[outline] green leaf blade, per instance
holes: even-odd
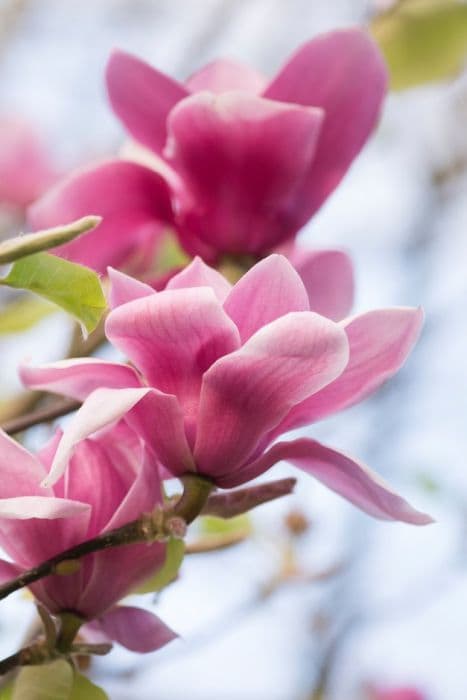
[[[12,697],[12,700],[70,700],[70,695],[72,691],[74,676],[73,670],[69,663],[63,660],[58,660],[51,663],[37,666],[26,666],[21,669],[15,681]]]
[[[141,584],[135,591],[135,593],[154,593],[160,591],[171,583],[176,579],[185,554],[185,546],[184,541],[176,538],[172,538],[167,542],[166,551],[166,557],[162,566],[148,579]]]
[[[75,673],[73,685],[69,696],[69,700],[109,700],[107,695],[104,690],[94,684],[85,676],[79,673]]]
[[[75,317],[89,333],[93,331],[99,322],[106,307],[105,297],[98,276],[93,270],[46,253],[37,253],[16,261],[7,276],[0,280],[1,284],[20,289],[27,289],[52,302]]]

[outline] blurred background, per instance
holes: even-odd
[[[467,55],[467,19],[465,3],[418,0],[397,3],[355,0],[101,0],[86,3],[76,0],[0,0],[0,116],[26,121],[39,133],[53,173],[64,173],[77,165],[119,151],[125,135],[107,103],[102,73],[110,50],[116,46],[133,52],[181,80],[211,59],[225,55],[272,75],[298,45],[319,32],[352,24],[370,23],[391,59],[393,84],[379,128],[343,182],[301,236],[305,245],[346,248],[354,258],[357,278],[356,311],[388,305],[423,305],[427,323],[417,348],[400,374],[369,401],[313,428],[313,435],[366,461],[418,507],[436,516],[437,524],[422,529],[373,521],[299,473],[295,495],[258,509],[249,520],[232,524],[232,538],[242,542],[224,551],[186,557],[180,580],[156,598],[146,596],[146,603],[183,637],[161,652],[142,657],[118,650],[92,666],[91,673],[113,700],[357,700],[380,698],[399,700],[467,700],[467,459],[467,75],[461,70]],[[4,314],[0,318],[0,406],[21,391],[14,367],[27,356],[36,362],[64,355],[72,324],[60,314],[48,315],[30,328],[15,328],[11,297],[5,291]],[[21,596],[1,605],[0,650],[7,655],[20,643],[32,606]],[[3,205],[0,216],[3,235],[12,235],[21,223],[21,205]],[[397,13],[408,3],[425,8],[432,19],[405,26]],[[377,689],[418,688],[419,695],[379,695]],[[28,436],[29,444],[40,444],[50,428],[42,427]],[[292,474],[286,465],[276,468],[268,477]],[[442,5],[464,8],[446,19]]]

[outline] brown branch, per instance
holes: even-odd
[[[104,533],[65,550],[0,586],[0,601],[12,593],[50,575],[66,575],[74,573],[79,569],[79,559],[87,554],[106,549],[142,542],[152,542],[166,539],[171,536],[183,535],[183,528],[197,517],[201,512],[213,486],[211,481],[191,473],[181,478],[185,489],[180,498],[166,511],[157,506],[154,511],[111,531]]]
[[[81,403],[71,399],[59,399],[42,408],[37,409],[10,419],[4,422],[0,427],[5,432],[10,435],[16,434],[36,425],[47,422],[68,414],[76,410],[80,407]]]

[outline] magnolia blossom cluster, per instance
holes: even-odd
[[[411,506],[361,462],[310,437],[290,438],[290,431],[313,424],[366,398],[401,367],[417,340],[422,322],[421,310],[396,306],[348,317],[353,298],[353,273],[349,257],[342,251],[303,250],[295,241],[296,234],[337,186],[376,125],[386,84],[386,70],[376,47],[363,31],[352,29],[320,36],[301,47],[272,80],[236,63],[217,60],[182,84],[122,51],[112,54],[106,74],[111,105],[134,141],[123,157],[85,168],[62,181],[30,208],[30,221],[37,229],[62,224],[86,214],[101,214],[103,221],[94,231],[56,250],[58,254],[93,267],[108,278],[110,310],[105,323],[106,340],[126,358],[120,363],[93,358],[65,360],[44,366],[23,365],[19,371],[26,386],[78,399],[83,404],[64,430],[34,457],[4,434],[0,451],[0,542],[12,560],[1,565],[4,580],[75,544],[108,531],[163,504],[163,479],[196,474],[220,490],[247,484],[281,460],[315,478],[373,517],[421,525],[432,520]],[[79,570],[67,576],[53,575],[32,585],[32,593],[53,614],[72,610],[90,624],[87,629],[142,652],[159,647],[175,635],[149,612],[116,604],[163,564],[166,544],[158,541],[150,545],[137,543],[85,556]],[[193,259],[187,266],[150,285],[152,260],[168,227]],[[220,273],[226,260],[245,273],[233,284]],[[135,255],[146,281],[124,274]]]

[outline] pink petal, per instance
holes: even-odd
[[[218,300],[223,303],[233,286],[219,272],[204,263],[202,259],[197,256],[190,264],[171,278],[165,287],[168,289],[176,289],[202,287],[210,287],[214,292]]]
[[[112,609],[98,620],[102,630],[110,639],[135,652],[145,653],[159,649],[175,639],[179,636],[169,628],[156,616],[148,611],[139,608],[127,606],[119,606]]]
[[[124,478],[121,472],[125,472],[125,467],[129,472],[128,477],[133,476],[127,464],[114,465],[107,454],[105,448],[99,444],[99,440],[84,439],[77,444],[69,463],[65,478],[65,496],[76,501],[87,503],[92,506],[91,517],[89,527],[89,537],[98,534],[107,524],[125,497],[128,490],[128,478]]]
[[[80,610],[84,610],[90,617],[100,613],[114,604],[154,572],[165,561],[165,544],[158,542],[151,545],[144,543],[98,553],[92,563],[92,571],[87,584],[80,596]],[[154,507],[162,502],[161,483],[157,467],[152,457],[146,449],[144,454],[139,456],[138,470],[132,484],[103,529],[108,531],[132,521],[145,513],[153,511]],[[128,463],[120,465],[128,469]]]
[[[110,291],[108,295],[108,301],[111,309],[139,298],[145,297],[155,293],[154,289],[147,284],[123,273],[109,266],[107,270],[110,286]]]
[[[369,468],[346,455],[307,438],[303,438],[290,442],[280,442],[275,445],[243,473],[232,479],[227,478],[219,484],[229,488],[240,483],[239,479],[248,480],[262,473],[281,460],[287,460],[309,474],[368,514],[379,519],[401,521],[416,525],[424,525],[433,522],[431,517],[416,510],[395,492],[377,475],[372,472]]]
[[[46,472],[40,461],[32,455],[20,444],[0,430],[0,468],[2,476],[0,480],[0,499],[7,499],[19,496],[47,496],[51,492],[40,487],[40,483]]]
[[[176,394],[188,415],[195,413],[203,374],[217,358],[239,347],[238,330],[224,312],[211,289],[199,288],[167,290],[119,307],[109,314],[106,324],[106,335],[112,343],[129,357],[150,384],[168,394]]]
[[[85,539],[91,512],[90,506],[84,503],[48,496],[20,496],[0,500],[0,544],[17,565],[28,568]]]
[[[357,155],[376,125],[387,84],[387,72],[381,55],[376,45],[364,30],[356,28],[335,31],[316,37],[296,52],[263,93],[266,98],[324,108],[326,115],[314,160],[304,183],[294,198],[298,227],[307,221],[336,187]]]
[[[198,93],[179,103],[172,111],[169,118],[169,137],[166,155],[183,178],[194,199],[181,202],[180,226],[203,242],[213,246],[220,252],[235,253],[262,253],[297,231],[291,225],[288,201],[310,166],[315,150],[323,115],[319,109],[279,103],[242,93],[230,92],[215,96],[210,93]]]
[[[61,499],[48,496],[20,496],[0,499],[0,518],[25,520],[32,519],[37,519],[52,520],[71,517],[85,512],[89,512],[90,508],[88,504],[74,501],[69,499]]]
[[[220,93],[233,90],[240,90],[257,94],[263,89],[266,83],[265,77],[255,70],[240,63],[227,59],[219,59],[208,64],[195,73],[186,81],[186,85],[190,92],[195,92],[207,90],[213,93]]]
[[[345,333],[337,324],[310,312],[288,313],[264,327],[251,337],[240,350],[220,359],[205,373],[202,386],[195,452],[196,469],[207,475],[227,474],[250,456],[271,429],[278,424],[294,405],[332,381],[341,373],[348,361],[348,345]]]
[[[86,265],[104,274],[108,265],[118,266],[127,260],[141,246],[147,245],[148,239],[155,240],[162,232],[161,224],[172,223],[173,217],[168,186],[159,174],[141,165],[123,161],[109,161],[93,167],[79,170],[54,187],[29,209],[29,220],[35,230],[67,223],[88,214],[102,215],[103,220],[96,229],[57,249],[61,256]]]
[[[309,311],[309,306],[307,293],[301,279],[289,262],[282,255],[270,255],[252,267],[235,285],[224,303],[224,309],[239,328],[242,343],[263,326],[291,311]]]
[[[92,393],[73,417],[65,431],[59,444],[48,476],[43,482],[44,486],[53,485],[65,471],[69,459],[75,446],[79,441],[88,437],[93,433],[118,420],[129,411],[152,390],[146,388],[134,389],[130,388],[117,390],[105,389],[98,389]]]
[[[22,572],[21,568],[8,561],[0,559],[0,585],[6,583],[12,579],[16,578]]]
[[[323,418],[331,414],[344,409],[362,400],[375,390],[401,367],[407,358],[418,338],[423,320],[423,312],[419,309],[401,307],[370,311],[340,323],[348,335],[350,351],[349,363],[343,373],[331,384],[293,409],[284,422],[275,432],[276,435]]]
[[[124,417],[152,448],[157,450],[162,462],[170,469],[183,473],[193,467],[191,453],[187,444],[183,426],[183,416],[176,398],[149,388],[129,389],[99,389],[93,392],[77,412],[66,429],[58,448],[49,474],[44,483],[48,485],[55,483],[64,472],[75,445],[81,440]]]
[[[354,296],[354,278],[352,261],[344,251],[336,250],[305,250],[295,245],[286,255],[299,274],[304,284],[308,294],[311,310],[337,321],[346,317],[352,308]]]
[[[164,147],[166,139],[166,121],[169,113],[176,103],[186,97],[189,93],[185,87],[173,79],[165,75],[138,58],[122,51],[118,50],[113,52],[108,63],[106,74],[107,87],[110,100],[113,110],[127,128],[129,132],[138,142],[159,153]]]
[[[127,365],[102,360],[95,358],[82,358],[74,360],[63,360],[37,367],[26,365],[19,366],[19,374],[22,382],[31,389],[47,391],[67,396],[79,400],[83,400],[97,388],[117,388],[140,387],[141,383],[135,371]]]

